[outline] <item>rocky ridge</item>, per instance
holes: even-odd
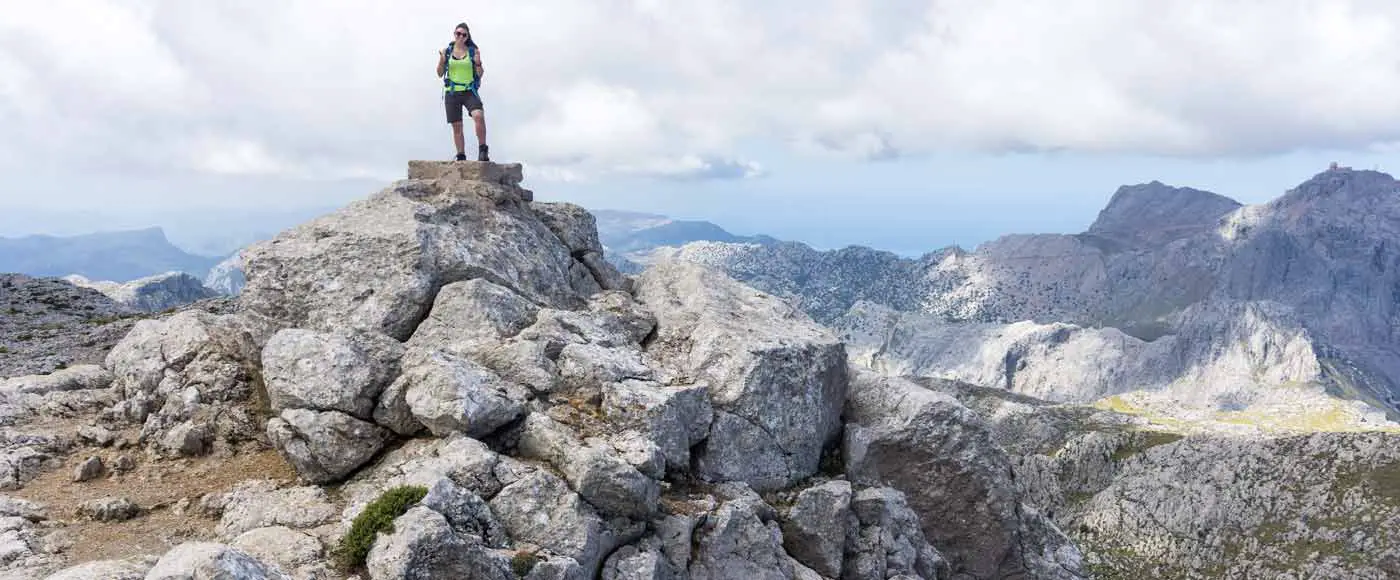
[[[158,312],[209,299],[217,298],[223,294],[204,286],[200,279],[185,273],[172,271],[122,283],[107,281],[94,281],[78,274],[66,275],[63,279],[77,286],[95,289],[122,305],[144,312]]]
[[[37,398],[17,420],[35,425],[58,418],[47,410],[60,404],[77,429],[76,445],[51,452],[73,465],[78,493],[103,466],[80,456],[115,444],[138,455],[110,463],[138,474],[188,464],[210,472],[201,482],[238,482],[146,506],[101,498],[71,514],[47,511],[36,483],[17,482],[9,499],[19,540],[0,568],[19,577],[272,578],[514,578],[1083,578],[1081,552],[1016,484],[1014,458],[996,444],[992,426],[952,397],[850,368],[844,342],[787,303],[708,268],[681,262],[660,264],[631,279],[606,262],[591,214],[571,204],[534,202],[518,165],[410,162],[408,179],[244,251],[246,285],[230,311],[191,310],[137,321],[100,363],[49,375],[18,377],[6,387]],[[84,536],[163,517],[186,519],[167,548],[81,562],[66,560],[65,532]],[[330,560],[357,517],[386,491],[415,484],[426,492],[394,519],[393,531],[375,536],[360,570],[339,570]],[[230,465],[271,454],[296,477],[230,473]],[[59,468],[36,463],[34,482]]]
[[[878,354],[882,365],[904,372],[996,385],[1060,402],[1090,402],[1120,395],[1155,413],[1188,420],[1259,404],[1256,414],[1275,406],[1270,390],[1277,386],[1303,385],[1301,397],[1316,401],[1355,400],[1400,419],[1400,352],[1396,349],[1400,310],[1399,255],[1390,247],[1400,225],[1400,185],[1383,173],[1340,169],[1321,173],[1268,204],[1243,206],[1215,194],[1155,183],[1121,188],[1087,233],[1071,235],[1009,235],[968,252],[951,247],[913,261],[859,248],[823,253],[796,244],[779,247],[703,242],[658,252],[658,256],[717,266],[743,282],[787,298],[822,323],[838,327],[858,351]],[[981,369],[965,373],[967,349],[979,350]],[[1074,370],[1086,367],[1104,380],[1077,381]],[[1351,425],[1372,413],[1347,411]],[[1097,370],[1101,358],[1119,359]]]
[[[103,356],[129,330],[141,313],[129,307],[119,304],[95,290],[79,287],[59,279],[34,277],[16,274],[0,274],[0,378],[49,373],[71,365],[100,363]]]

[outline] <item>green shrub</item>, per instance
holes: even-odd
[[[350,570],[361,567],[379,532],[392,533],[394,520],[423,498],[429,490],[422,486],[399,486],[386,491],[378,498],[366,506],[354,520],[351,527],[342,538],[334,551],[334,555],[343,570]]]
[[[535,553],[526,551],[520,551],[515,553],[511,560],[511,566],[513,571],[517,576],[522,577],[526,576],[534,567],[537,563],[539,559]]]

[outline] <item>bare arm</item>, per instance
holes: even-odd
[[[448,55],[446,49],[439,49],[439,57],[437,67],[437,76],[442,78],[446,73]]]
[[[479,46],[475,51],[474,64],[475,62],[475,71],[478,78],[481,76],[484,71],[482,64],[481,53]]]

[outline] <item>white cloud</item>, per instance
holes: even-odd
[[[0,118],[7,124],[0,159],[15,167],[83,157],[79,152],[102,151],[104,163],[130,169],[342,175],[398,174],[406,157],[449,157],[452,151],[431,61],[457,21],[470,21],[487,65],[483,90],[494,157],[549,168],[544,174],[571,181],[618,173],[738,179],[762,174],[757,161],[737,158],[742,145],[755,140],[876,160],[944,148],[1080,150],[1185,155],[1253,154],[1313,147],[1363,147],[1400,140],[1400,51],[1393,41],[1400,26],[1400,4],[1379,0],[1216,1],[1082,0],[776,0],[759,4],[734,0],[667,2],[635,0],[500,2],[435,0],[406,5],[358,0],[300,0],[252,5],[231,0],[59,0],[8,7],[0,25]]]

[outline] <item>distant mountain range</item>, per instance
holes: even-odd
[[[201,279],[224,258],[191,254],[173,245],[160,227],[105,232],[67,236],[33,235],[15,238],[0,238],[0,272],[24,274],[43,277],[61,277],[75,274],[93,280],[123,283],[171,271],[185,272]]]
[[[750,243],[764,245],[780,243],[777,239],[765,235],[743,236],[733,234],[716,224],[707,221],[674,219],[663,215],[615,210],[589,210],[595,217],[600,238],[609,260],[621,270],[628,273],[636,273],[641,269],[652,251],[659,248],[681,246],[691,242],[704,241],[731,243]]]
[[[817,319],[842,331],[854,356],[872,368],[893,374],[960,380],[1059,402],[1092,403],[1172,420],[1202,421],[1223,428],[1269,423],[1283,427],[1348,428],[1374,422],[1381,411],[1400,419],[1400,183],[1384,173],[1341,168],[1320,173],[1271,202],[1247,206],[1213,193],[1154,182],[1120,188],[1092,226],[1080,234],[1020,234],[1004,236],[974,249],[943,248],[911,260],[864,247],[821,252],[799,243],[757,244],[706,241],[653,250],[650,259],[673,258],[710,264],[759,289],[784,296]]]

